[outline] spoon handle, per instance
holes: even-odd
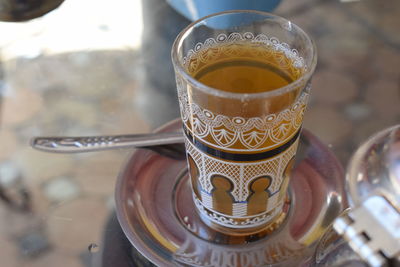
[[[31,146],[36,149],[48,152],[61,153],[75,153],[95,151],[129,147],[146,148],[165,145],[183,143],[183,132],[167,132],[165,133],[156,133],[140,134],[124,135],[102,136],[92,136],[70,137],[36,137],[31,140]]]

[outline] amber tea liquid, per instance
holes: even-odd
[[[186,144],[191,179],[197,206],[204,215],[218,224],[238,229],[254,226],[259,227],[264,222],[276,223],[282,216],[281,210],[286,195],[290,171],[294,161],[298,135],[305,103],[294,104],[299,99],[303,86],[272,96],[261,96],[244,102],[240,97],[232,99],[199,93],[194,93],[180,100],[184,105],[183,113],[190,113],[185,125],[188,140]],[[252,94],[278,90],[294,82],[303,74],[303,69],[295,66],[293,59],[287,57],[285,52],[267,44],[243,41],[234,43],[220,44],[201,49],[187,61],[187,71],[195,79],[202,84],[224,92],[243,94]],[[189,98],[188,103],[184,103]]]
[[[218,56],[211,57],[207,60],[202,59],[202,67],[196,71],[191,73],[195,79],[208,86],[223,91],[238,93],[257,93],[274,90],[285,86],[291,83],[300,76],[301,70],[293,66],[291,60],[287,58],[283,52],[276,51],[271,47],[260,45],[252,45],[244,43],[224,46],[222,45],[210,48],[202,54],[210,54],[218,52]],[[234,48],[235,52],[231,53]]]

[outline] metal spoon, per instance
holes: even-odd
[[[64,137],[36,137],[31,140],[31,146],[35,149],[48,152],[59,153],[76,153],[96,151],[133,147],[150,149],[156,152],[166,156],[178,159],[181,159],[185,157],[185,151],[183,143],[183,132],[164,132],[162,133],[134,134],[130,135],[97,136]]]

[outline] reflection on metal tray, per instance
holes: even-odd
[[[167,158],[150,151],[139,150],[129,159],[117,182],[116,192],[117,216],[124,232],[136,249],[156,265],[163,266],[260,266],[297,266],[301,263],[306,265],[315,248],[316,243],[327,228],[346,205],[343,187],[343,169],[331,152],[308,131],[303,129],[296,164],[290,186],[290,197],[289,214],[282,226],[273,234],[263,237],[255,235],[237,237],[218,232],[204,224],[196,212],[192,198],[190,184],[186,170],[186,161]],[[158,131],[170,131],[180,128],[180,123],[176,120],[163,127]]]

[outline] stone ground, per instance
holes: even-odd
[[[72,155],[48,154],[32,150],[28,145],[31,137],[37,135],[74,135],[115,134],[147,132],[178,116],[172,67],[169,58],[170,47],[175,36],[188,23],[161,0],[151,0],[142,2],[144,29],[141,47],[121,47],[117,49],[69,51],[51,54],[42,49],[38,53],[1,60],[0,69],[1,106],[0,149],[0,186],[9,198],[0,203],[0,252],[1,266],[10,267],[39,266],[60,267],[91,266],[91,254],[97,253],[96,244],[100,244],[106,222],[113,209],[113,194],[115,180],[131,150],[124,150]],[[353,152],[370,134],[400,122],[400,73],[398,65],[400,61],[399,15],[400,1],[365,0],[345,3],[329,0],[284,0],[275,13],[285,16],[302,27],[315,39],[319,55],[318,66],[313,81],[312,98],[303,124],[330,147],[345,166]],[[15,42],[0,47],[2,52],[14,47],[33,47],[40,32],[22,31]],[[96,27],[107,34],[114,30],[107,27],[107,20]],[[65,34],[74,42],[76,28]],[[73,19],[77,5],[66,13]],[[45,19],[28,23],[45,24],[49,21]]]

